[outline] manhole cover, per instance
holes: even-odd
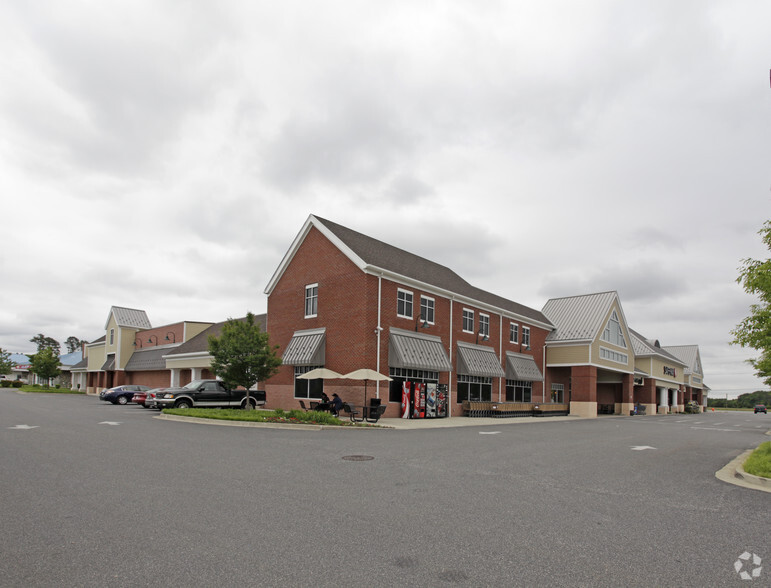
[[[343,456],[342,458],[343,460],[354,461],[364,461],[373,460],[374,458],[373,456],[361,455],[351,455],[347,456]]]

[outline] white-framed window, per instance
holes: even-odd
[[[532,382],[526,381],[506,380],[506,402],[517,402],[528,403],[532,402]]]
[[[463,308],[463,332],[474,333],[474,311],[469,309]]]
[[[526,347],[530,347],[530,328],[523,325],[522,330],[522,344]]]
[[[600,340],[619,346],[623,348],[627,347],[618,316],[615,310],[614,310],[606,325]]]
[[[434,324],[435,314],[435,299],[427,297],[421,295],[420,300],[420,316],[421,320],[426,322],[430,324]]]
[[[304,379],[299,379],[298,376],[302,375],[312,370],[324,366],[294,366],[294,375],[295,379],[294,386],[294,394],[295,398],[306,399],[320,399],[323,391],[323,384],[324,380],[319,378],[310,380]]]
[[[465,400],[474,401],[491,401],[492,397],[492,377],[475,376],[463,374],[458,374],[457,379],[456,402],[459,404]]]
[[[551,383],[551,402],[556,403],[564,403],[564,384],[556,383]]]
[[[624,353],[618,352],[604,347],[600,347],[600,358],[604,359],[618,363],[624,364],[628,364],[628,355]]]
[[[114,345],[114,329],[110,329],[109,345]]]
[[[519,335],[519,325],[514,323],[510,323],[510,343],[518,343]]]
[[[479,318],[479,329],[478,334],[482,337],[489,338],[490,326],[490,319],[489,315],[484,314],[480,313]]]
[[[305,286],[305,318],[309,318],[316,317],[318,313],[318,283]]]
[[[398,289],[397,294],[397,316],[407,318],[412,318],[413,314],[413,293],[402,289]]]

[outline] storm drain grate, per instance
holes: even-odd
[[[342,458],[343,460],[354,461],[367,461],[372,460],[375,458],[373,456],[363,455],[351,455],[347,456],[343,456]]]

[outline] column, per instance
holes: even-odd
[[[659,395],[659,412],[663,414],[667,414],[668,410],[668,389],[666,388],[657,387],[657,391]]]
[[[202,375],[202,368],[191,368],[192,376],[192,380],[196,380],[201,379]]]
[[[179,386],[180,378],[180,369],[178,368],[172,368],[171,370],[170,387],[175,387]]]

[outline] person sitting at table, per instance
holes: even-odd
[[[333,398],[331,402],[331,411],[333,415],[338,416],[341,409],[342,409],[343,403],[337,393],[333,393]]]
[[[330,399],[329,398],[324,391],[323,392],[322,390],[320,399],[322,404],[328,404],[330,403]]]

